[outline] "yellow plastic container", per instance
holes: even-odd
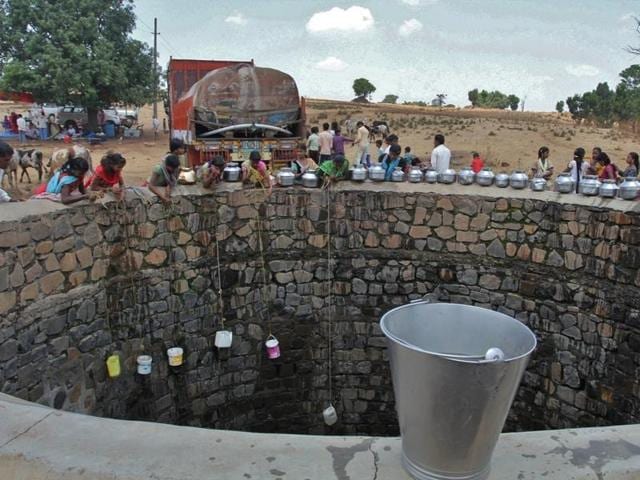
[[[107,358],[106,362],[108,374],[109,378],[115,378],[119,376],[121,372],[120,360],[118,355],[114,354]]]

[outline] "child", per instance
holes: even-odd
[[[484,167],[484,162],[480,156],[481,155],[477,152],[472,152],[472,157],[471,168],[476,174],[480,172]]]
[[[121,174],[122,170],[126,164],[126,159],[119,153],[109,151],[101,160],[100,164],[96,169],[93,175],[86,181],[85,186],[94,191],[111,191],[118,196],[121,200],[124,195],[124,181]]]
[[[71,204],[86,199],[92,200],[96,198],[86,193],[83,180],[85,175],[89,169],[89,165],[86,159],[78,157],[73,157],[66,162],[61,168],[56,171],[48,182],[41,185],[36,189],[35,194],[33,198],[42,198],[56,201],[60,201],[64,204]]]
[[[164,158],[162,163],[153,168],[152,173],[147,182],[148,189],[156,194],[165,203],[169,203],[171,200],[171,191],[177,184],[178,177],[180,172],[180,160],[178,156],[174,154],[169,154]]]
[[[214,184],[219,183],[222,179],[223,170],[225,165],[224,158],[218,155],[211,160],[206,163],[202,166],[202,180],[204,188],[212,188]]]

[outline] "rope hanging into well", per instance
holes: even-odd
[[[219,246],[220,238],[219,229],[220,228],[216,228],[216,256],[217,264],[218,286],[218,308],[220,316],[221,327],[224,331],[224,321],[225,323],[224,314],[224,307],[222,294],[221,279],[220,253]]]
[[[332,262],[331,239],[331,207],[330,186],[326,190],[327,214],[327,275],[329,288],[328,295],[328,367],[329,399],[329,403],[331,403],[333,399],[332,386],[332,347],[333,324],[332,293],[333,289],[332,278]]]
[[[260,254],[262,275],[262,285],[261,292],[263,307],[266,311],[268,334],[270,336],[272,335],[271,320],[270,310],[268,307],[267,288],[267,281],[266,264],[264,256],[264,249],[262,237],[263,230],[262,225],[262,218],[260,214],[260,209],[259,205],[257,209],[256,227],[258,239],[258,245]]]

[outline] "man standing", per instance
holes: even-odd
[[[358,121],[356,125],[357,129],[357,135],[354,144],[357,148],[357,152],[355,162],[356,165],[360,164],[367,165],[371,162],[368,162],[369,148],[369,131],[364,125],[363,121]]]
[[[315,126],[311,128],[311,133],[307,140],[306,146],[309,157],[316,163],[319,164],[319,151],[320,147],[319,142],[318,127]]]
[[[9,202],[13,201],[11,197],[1,188],[4,175],[7,167],[11,159],[14,152],[11,146],[4,142],[0,141],[0,203]]]
[[[25,119],[22,115],[18,114],[17,120],[17,124],[19,139],[19,143],[21,143],[22,144],[26,142],[26,138],[27,124]]]
[[[106,117],[105,113],[103,109],[99,109],[97,115],[97,121],[98,125],[103,132],[104,132],[104,126],[106,122]]]
[[[333,143],[333,136],[329,130],[330,126],[326,121],[323,125],[323,131],[319,135],[320,157],[320,166],[323,162],[331,159],[331,154]]]
[[[46,140],[48,137],[48,122],[44,110],[40,110],[37,114],[35,120],[36,127],[38,128],[40,140]]]
[[[451,153],[449,149],[445,146],[445,139],[444,135],[440,134],[436,134],[434,138],[434,148],[431,154],[431,167],[439,173],[443,173],[445,170],[449,169],[450,163]]]

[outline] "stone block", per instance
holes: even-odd
[[[424,239],[430,236],[431,232],[431,228],[430,228],[426,226],[412,226],[408,232],[410,237],[416,239]]]
[[[438,209],[442,209],[447,211],[451,211],[455,208],[454,207],[450,199],[446,197],[442,197],[438,199],[436,206]]]
[[[501,283],[500,278],[495,275],[491,274],[485,274],[480,277],[479,286],[491,290],[499,290]]]
[[[16,302],[16,291],[15,290],[11,291],[5,292],[0,293],[0,314],[5,314],[15,306]]]
[[[443,226],[435,229],[435,232],[438,237],[442,239],[447,240],[455,237],[456,234],[455,230],[451,227],[447,226]]]
[[[16,264],[12,272],[9,277],[12,288],[17,288],[23,285],[25,281],[25,277],[23,268],[20,264]]]
[[[37,282],[26,285],[20,292],[20,300],[22,304],[28,301],[34,300],[38,297],[39,291],[39,287]]]
[[[166,261],[167,257],[167,253],[163,250],[157,248],[152,250],[149,254],[145,256],[145,261],[150,264],[156,266],[162,265]]]
[[[470,229],[474,231],[484,231],[488,225],[490,221],[490,217],[485,214],[480,214],[471,219],[470,225]]]
[[[60,272],[55,272],[47,275],[43,277],[39,280],[40,290],[46,295],[48,295],[56,290],[63,285],[65,279],[64,275]]]
[[[547,253],[543,250],[538,248],[534,248],[533,250],[532,257],[532,261],[535,263],[543,263],[545,259]]]
[[[109,263],[109,261],[105,259],[99,259],[94,262],[91,272],[90,277],[92,281],[98,281],[106,276]]]
[[[87,272],[85,271],[77,271],[79,272],[74,272],[69,275],[69,282],[73,287],[77,287],[85,282],[88,276]]]
[[[493,257],[500,258],[505,258],[505,250],[503,245],[501,241],[496,238],[491,243],[487,249],[487,254]]]
[[[90,246],[95,246],[103,240],[103,236],[100,229],[96,223],[89,223],[85,229],[84,228],[83,237],[84,243]]]
[[[43,255],[48,253],[52,251],[54,245],[52,241],[46,240],[47,241],[42,241],[37,244],[35,249],[35,253],[39,255]]]
[[[73,253],[65,253],[60,260],[60,270],[64,272],[70,272],[76,269],[77,264],[76,255]]]
[[[477,232],[467,231],[458,231],[456,235],[456,241],[458,242],[469,243],[476,243],[478,240],[478,234]]]

